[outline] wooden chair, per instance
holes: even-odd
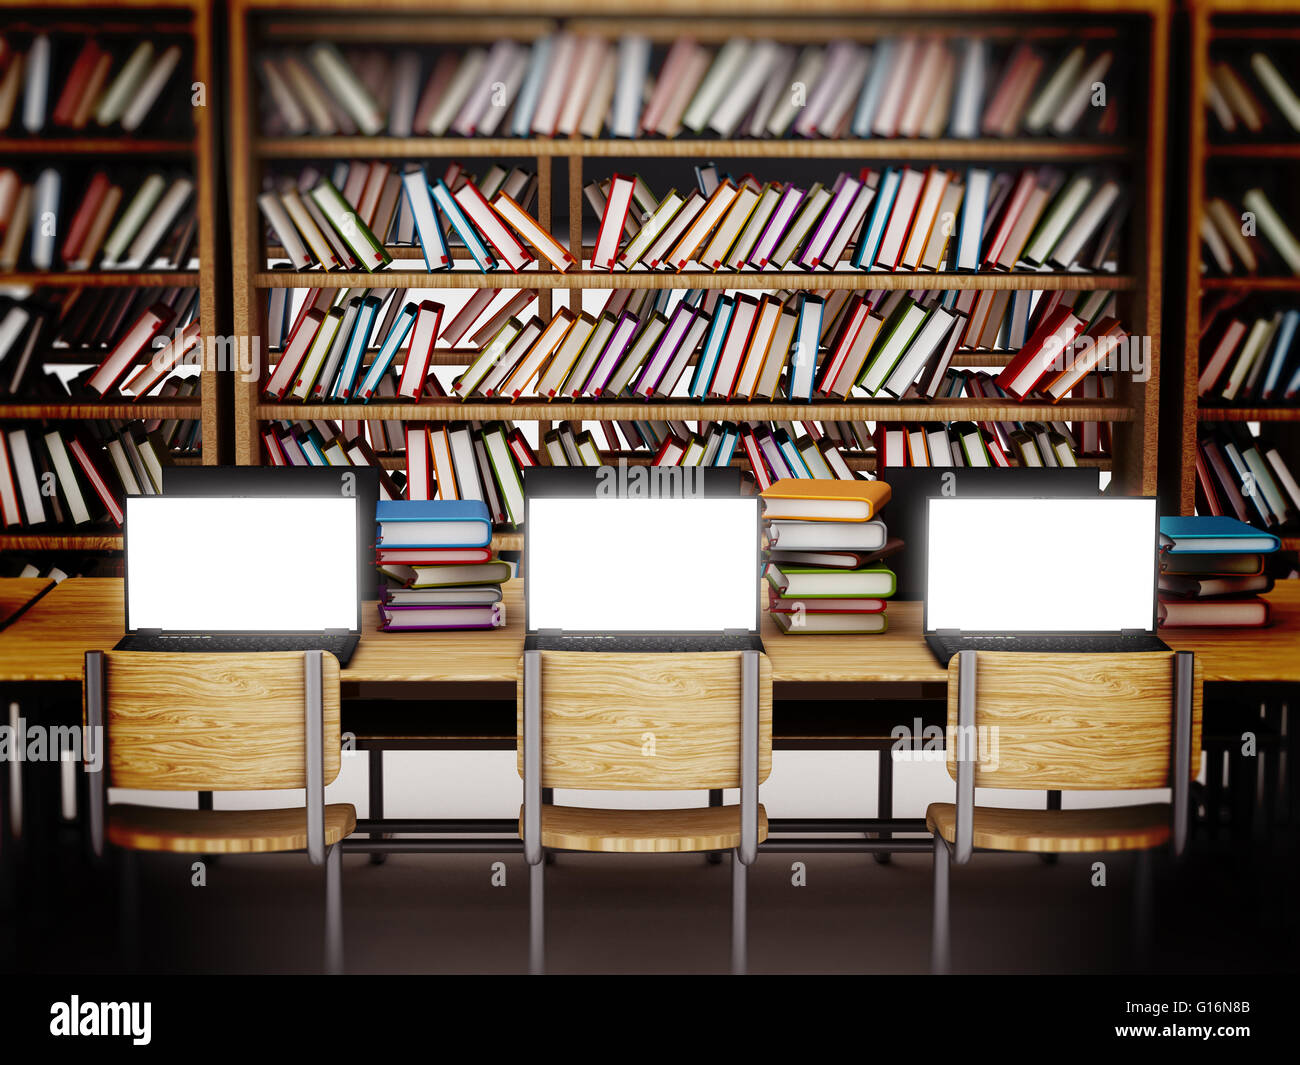
[[[746,919],[747,870],[767,832],[766,813],[758,802],[758,786],[770,774],[772,686],[769,660],[757,651],[678,654],[634,654],[526,651],[518,673],[518,768],[525,785],[519,828],[530,870],[530,973],[544,971],[544,881],[546,848],[596,852],[649,853],[733,850],[731,966],[734,973],[747,968]],[[618,810],[542,805],[543,788],[598,790],[702,790],[740,788],[740,805],[666,810]]]
[[[324,804],[324,788],[339,775],[341,759],[339,664],[333,655],[319,651],[243,654],[93,652],[85,657],[85,724],[107,744],[102,771],[93,775],[89,790],[89,827],[94,854],[103,855],[105,841],[124,850],[213,855],[306,851],[311,864],[326,866],[326,968],[333,973],[343,970],[340,842],[356,828],[356,814],[351,804]],[[168,791],[306,790],[306,808],[238,811],[188,810],[107,803],[108,787]]]
[[[957,785],[956,803],[934,803],[927,808],[927,826],[934,838],[933,971],[946,972],[950,963],[949,866],[968,862],[974,849],[1048,854],[1139,851],[1139,898],[1144,900],[1149,871],[1147,856],[1152,849],[1168,845],[1177,856],[1187,841],[1190,786],[1199,769],[1201,718],[1201,670],[1191,653],[1077,654],[992,653],[964,651],[949,661],[947,766]],[[1001,809],[975,806],[976,786],[1032,790],[1106,790],[1171,788],[1172,802],[1077,810]]]

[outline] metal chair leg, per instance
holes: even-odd
[[[931,966],[932,974],[947,974],[950,970],[949,888],[950,858],[948,847],[937,831],[934,835],[933,888],[933,920]]]
[[[546,862],[544,861],[530,866],[529,954],[528,971],[530,975],[542,975],[545,971],[545,889],[544,882]]]
[[[745,975],[748,971],[747,912],[748,867],[741,862],[738,850],[732,850],[732,918],[731,941],[731,974],[736,975]]]
[[[723,803],[723,791],[720,789],[711,789],[708,793],[708,803],[709,807],[714,808],[721,807]],[[721,864],[723,856],[723,852],[719,851],[710,851],[706,853],[706,860],[707,864],[714,865]]]
[[[877,817],[882,820],[893,819],[893,767],[892,750],[884,749],[879,752]],[[878,852],[872,854],[878,864],[889,864],[892,856],[887,852]],[[892,833],[880,832],[879,839],[892,839]]]
[[[327,972],[332,975],[341,975],[344,970],[341,882],[341,847],[337,843],[328,849],[325,866],[326,894],[325,939]]]

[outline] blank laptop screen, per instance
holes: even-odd
[[[125,539],[127,630],[156,629],[172,632],[317,632],[331,630],[358,631],[357,498],[241,498],[157,496],[127,498]]]
[[[1123,629],[1152,630],[1154,617],[1157,538],[1156,501],[1144,498],[1056,499],[1013,499],[939,498],[929,500],[925,610],[927,631],[954,629],[971,632],[1117,632]]]
[[[756,498],[571,498],[533,497],[528,502],[526,572],[529,628],[590,632],[716,632],[728,629],[753,630],[757,622],[759,569],[759,510]]]

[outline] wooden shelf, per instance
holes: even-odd
[[[121,533],[104,532],[100,533],[67,533],[45,534],[33,533],[0,534],[0,551],[8,552],[27,551],[72,551],[79,552],[120,551],[124,545]]]
[[[0,273],[0,286],[47,287],[193,287],[200,284],[201,271],[147,271],[143,272],[83,271],[30,271],[26,272]]]
[[[1234,144],[1212,144],[1207,146],[1207,157],[1216,161],[1232,161],[1240,159],[1258,160],[1263,159],[1300,160],[1300,142],[1257,142]]]
[[[57,136],[53,137],[0,137],[0,157],[28,155],[38,156],[117,155],[142,156],[188,155],[194,151],[194,142],[192,138],[179,139],[117,138],[101,136]]]
[[[1252,292],[1300,292],[1300,277],[1266,277],[1245,276],[1241,277],[1210,277],[1200,279],[1200,287],[1204,290],[1222,290]]]
[[[1227,421],[1294,422],[1300,422],[1300,406],[1285,407],[1198,407],[1196,414],[1198,420],[1210,422]]]
[[[250,280],[255,288],[313,288],[394,287],[433,289],[623,289],[628,288],[671,289],[702,288],[706,289],[825,290],[919,289],[1074,290],[1129,290],[1137,287],[1133,276],[1111,274],[1057,273],[872,273],[853,271],[795,273],[757,272],[579,272],[527,271],[519,273],[454,271],[437,272],[393,270],[367,272],[283,271],[256,272]]]
[[[0,404],[0,420],[41,419],[72,420],[177,418],[198,418],[204,410],[201,398],[179,399],[146,399],[136,403],[130,401],[17,403]]]
[[[794,420],[915,421],[1088,421],[1127,422],[1134,417],[1133,409],[1104,400],[1077,401],[1058,405],[964,398],[931,402],[889,402],[871,401],[793,403],[701,403],[689,400],[555,402],[474,400],[465,402],[427,401],[416,403],[323,404],[259,403],[253,409],[254,418],[266,420],[389,420],[414,421],[512,420],[519,421],[577,420],[587,421],[640,419],[702,421]]]
[[[534,157],[693,158],[799,158],[876,160],[979,161],[1003,162],[1123,160],[1134,156],[1136,149],[1132,142],[1055,140],[1047,137],[1028,139],[936,139],[892,138],[825,140],[793,139],[646,139],[514,138],[349,136],[315,137],[264,137],[254,143],[253,154],[262,159],[340,159],[373,158],[418,159],[447,157],[504,158]]]

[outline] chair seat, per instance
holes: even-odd
[[[1167,804],[1146,804],[1120,807],[1053,811],[1030,809],[975,808],[972,845],[979,848],[1023,852],[1081,853],[1148,849],[1166,844],[1171,836],[1171,807]],[[950,843],[956,842],[956,806],[948,803],[934,803],[927,808],[926,827]]]
[[[542,845],[549,848],[598,852],[645,853],[685,852],[733,849],[740,844],[740,806],[730,806],[661,810],[605,809],[547,805],[542,808]],[[760,842],[767,837],[768,823],[764,806],[758,806],[758,838]],[[524,830],[520,811],[520,835]]]
[[[110,806],[108,813],[108,841],[114,845],[135,850],[211,854],[268,853],[307,849],[306,811],[302,808],[274,810],[227,810],[205,811],[122,804]],[[324,810],[326,845],[334,845],[356,829],[356,812],[351,804],[330,804]]]

